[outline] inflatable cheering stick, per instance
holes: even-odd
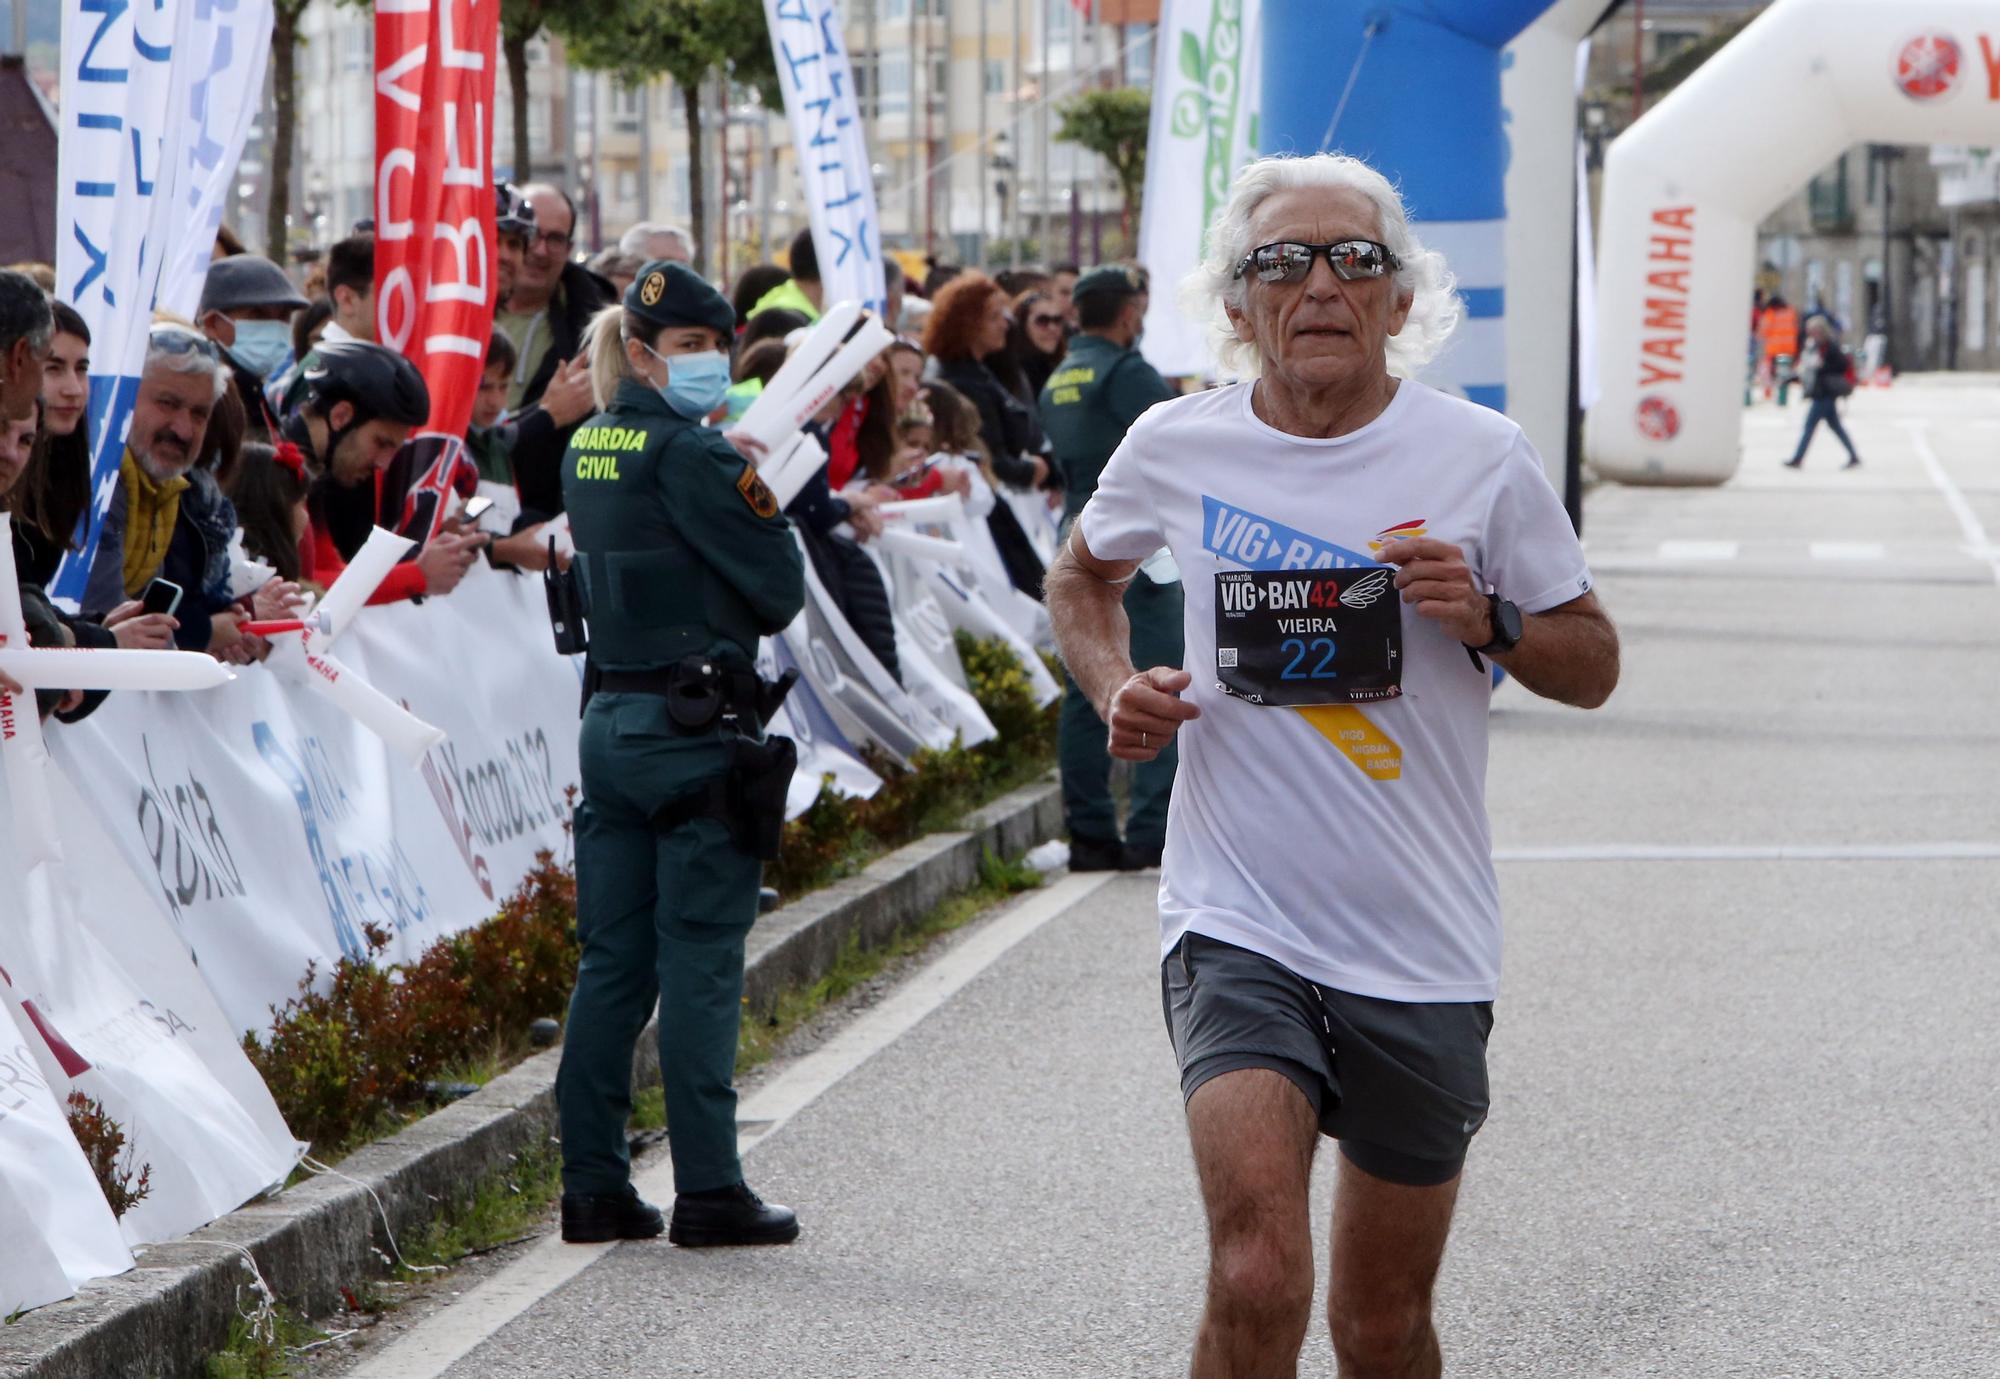
[[[228,668],[208,655],[181,651],[149,650],[31,648],[20,599],[9,515],[0,511],[0,671],[24,688],[21,696],[0,691],[0,752],[12,805],[14,840],[26,869],[62,857],[55,830],[47,772],[52,768],[43,739],[35,690],[192,690],[216,688],[234,678]]]
[[[416,542],[378,527],[313,610],[301,619],[244,624],[245,631],[275,639],[269,665],[281,674],[324,695],[416,767],[429,749],[445,739],[446,733],[420,719],[358,677],[355,672],[332,654],[331,646],[348,629],[374,590]]]

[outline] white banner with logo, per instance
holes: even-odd
[[[263,667],[248,667],[223,689],[197,695],[119,694],[82,723],[51,734],[54,755],[88,801],[126,863],[148,884],[156,909],[194,953],[233,1030],[263,1029],[312,964],[324,972],[342,957],[365,957],[371,930],[388,936],[385,961],[412,960],[434,941],[492,916],[544,848],[566,857],[567,790],[578,781],[576,732],[579,680],[574,664],[553,649],[538,581],[477,566],[449,598],[371,607],[339,646],[351,672],[449,734],[414,772],[329,700],[285,683]]]
[[[81,1282],[130,1270],[133,1261],[115,1220],[70,1129],[55,1091],[44,1078],[30,1042],[40,1038],[31,1022],[16,1018],[14,1001],[0,1001],[0,1240],[0,1308],[6,1315],[69,1297]]]
[[[56,294],[76,307],[92,334],[89,424],[94,444],[93,497],[85,545],[64,559],[52,593],[78,601],[121,457],[155,304],[190,316],[199,297],[224,199],[261,91],[271,25],[271,0],[153,0],[144,4],[62,0]]]
[[[825,302],[857,301],[879,315],[886,310],[886,291],[878,215],[865,134],[837,0],[763,0],[818,260]]]
[[[1157,32],[1154,90],[1140,228],[1140,258],[1153,284],[1140,350],[1149,362],[1166,376],[1201,376],[1215,369],[1203,325],[1183,314],[1177,300],[1180,283],[1202,260],[1206,230],[1224,203],[1235,174],[1256,155],[1259,95],[1259,0],[1163,0]]]
[[[148,1192],[120,1221],[127,1242],[137,1245],[168,1240],[192,1231],[284,1181],[301,1150],[181,942],[165,923],[140,877],[116,863],[116,850],[90,808],[58,771],[50,791],[67,858],[39,866],[25,876],[8,867],[0,884],[0,905],[23,918],[0,935],[0,962],[10,974],[6,999],[37,1028],[29,1042],[44,1078],[62,1100],[75,1091],[97,1100],[127,1138],[122,1168],[146,1176]]]

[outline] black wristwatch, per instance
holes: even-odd
[[[1488,594],[1489,612],[1494,637],[1484,645],[1471,649],[1475,654],[1488,656],[1513,650],[1521,640],[1523,633],[1522,613],[1514,603],[1496,594]]]

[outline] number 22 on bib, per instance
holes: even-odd
[[[1223,571],[1215,574],[1216,683],[1225,694],[1262,706],[1289,707],[1372,702],[1400,696],[1403,659],[1401,605],[1389,566],[1366,566],[1357,568],[1286,571]]]

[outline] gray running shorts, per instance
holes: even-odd
[[[1184,1100],[1214,1076],[1247,1068],[1271,1068],[1295,1082],[1314,1107],[1322,1133],[1340,1141],[1343,1155],[1370,1174],[1401,1184],[1428,1187],[1454,1179],[1490,1105],[1485,1053],[1493,1019],[1491,1003],[1411,1003],[1362,996],[1314,984],[1267,956],[1190,932],[1162,964],[1162,1006],[1182,1071]]]

